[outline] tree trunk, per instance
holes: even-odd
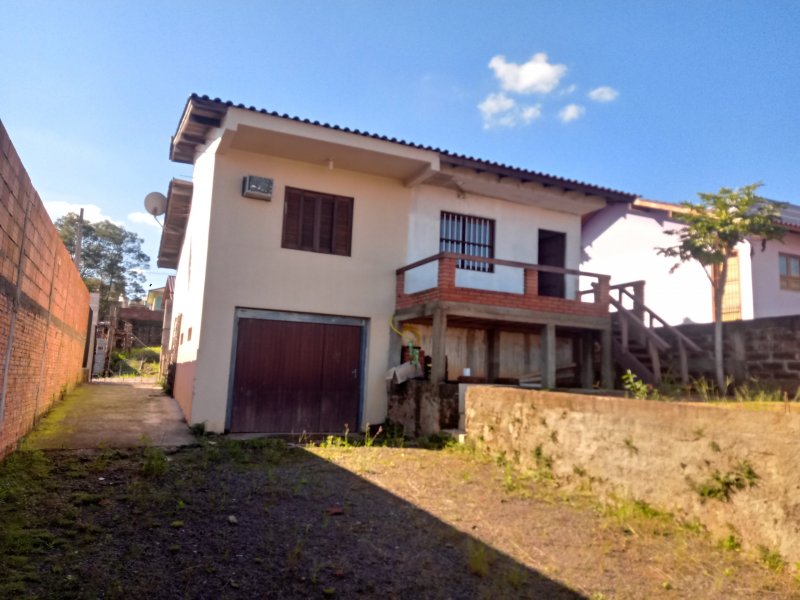
[[[714,345],[715,371],[717,386],[721,394],[725,394],[727,390],[725,378],[724,367],[723,326],[723,321],[722,317],[724,292],[727,279],[728,269],[727,258],[719,267],[714,287],[714,315],[715,319],[714,334]]]

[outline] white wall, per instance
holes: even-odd
[[[231,363],[235,308],[241,307],[369,318],[368,332],[365,401],[361,424],[383,422],[386,412],[385,373],[391,332],[388,324],[395,310],[395,270],[405,263],[408,215],[411,192],[398,181],[258,154],[229,150],[216,158],[205,299],[203,305],[203,330],[200,339],[192,416],[194,422],[206,421],[208,429],[218,431],[224,428]],[[285,186],[354,197],[352,257],[337,256],[281,248]],[[241,197],[241,181],[246,174],[274,178],[274,198],[268,202]]]
[[[566,267],[577,269],[580,261],[580,216],[564,213],[473,194],[466,194],[461,199],[455,190],[425,185],[414,189],[409,227],[408,249],[406,259],[406,265],[439,253],[441,211],[446,211],[495,220],[495,258],[536,264],[538,260],[538,231],[544,229],[566,233]],[[494,273],[484,273],[469,271],[456,271],[456,282],[459,286],[516,293],[524,293],[524,274],[521,268],[497,267]],[[437,268],[427,266],[406,272],[406,291],[411,292],[435,286]],[[567,277],[567,298],[574,297],[576,282],[574,277]]]
[[[198,421],[192,417],[192,405],[195,372],[202,326],[201,318],[204,298],[209,237],[209,222],[212,198],[213,176],[215,165],[215,153],[219,143],[217,139],[197,158],[194,173],[191,209],[177,270],[174,292],[171,332],[176,332],[175,323],[177,316],[181,316],[180,332],[183,336],[183,342],[178,344],[176,378],[173,392],[190,424]],[[191,339],[188,333],[191,327]]]
[[[783,241],[768,241],[764,252],[761,252],[761,245],[759,241],[753,244],[752,265],[754,317],[763,317],[800,314],[800,291],[781,290],[780,286],[779,263],[779,253],[790,254],[800,256],[800,234],[791,232],[786,234]]]
[[[595,215],[584,225],[583,232],[584,255],[581,270],[609,274],[613,285],[639,280],[645,280],[645,304],[670,324],[679,324],[687,321],[698,322],[709,322],[713,320],[713,300],[711,284],[703,268],[696,262],[684,263],[671,274],[670,269],[678,260],[657,255],[657,248],[674,246],[679,239],[666,233],[681,226],[675,221],[633,209],[629,209],[626,205],[612,205]]]

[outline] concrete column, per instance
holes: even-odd
[[[441,383],[446,381],[446,342],[447,314],[442,308],[436,308],[433,313],[432,337],[431,372],[431,383]]]
[[[601,331],[601,386],[606,389],[612,389],[614,386],[614,377],[612,349],[612,333],[610,327]]]
[[[541,385],[543,389],[552,389],[556,387],[556,332],[554,324],[550,323],[543,326],[541,333]]]
[[[580,360],[581,388],[590,389],[594,386],[594,369],[593,365],[594,357],[594,344],[593,333],[590,331],[582,334],[580,338]]]

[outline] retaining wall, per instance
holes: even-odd
[[[734,531],[745,547],[765,546],[778,551],[793,564],[800,560],[800,414],[795,403],[778,403],[776,408],[793,412],[762,412],[690,404],[592,396],[471,385],[466,394],[466,429],[469,439],[495,455],[502,453],[525,469],[541,467],[544,456],[552,460],[552,471],[562,482],[591,486],[595,492],[645,501],[685,519],[698,519],[717,537],[722,538]],[[755,485],[731,490],[728,500],[702,496],[699,490],[720,487],[715,478],[741,474],[748,464],[757,477]]]
[[[724,362],[726,375],[733,377],[736,382],[742,384],[753,378],[779,387],[793,397],[800,388],[800,314],[792,316],[772,317],[723,323]],[[690,361],[690,370],[693,376],[703,376],[714,382],[713,341],[713,323],[681,325],[676,327],[705,351],[705,355],[693,356]],[[680,372],[678,357],[674,355],[671,367],[676,374]],[[800,313],[800,297],[797,308]]]
[[[25,170],[1,121],[0,124],[0,458],[12,450],[17,442],[66,390],[81,380],[89,311],[89,293],[63,244]]]

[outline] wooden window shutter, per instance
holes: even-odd
[[[298,190],[287,188],[285,194],[285,201],[282,246],[283,248],[298,249],[300,246],[300,233],[302,193]]]
[[[353,223],[353,199],[344,197],[334,197],[334,203],[333,226],[333,236],[332,253],[338,255],[351,256],[351,251],[352,227]]]
[[[317,236],[318,218],[317,211],[318,197],[310,194],[303,194],[301,203],[300,234],[300,241],[299,248],[305,250],[317,250],[315,242]]]
[[[335,208],[335,200],[331,197],[321,197],[319,204],[319,230],[317,251],[325,253],[333,253],[334,222]]]

